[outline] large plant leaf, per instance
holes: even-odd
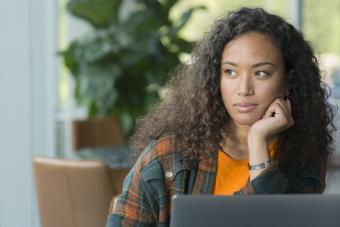
[[[78,47],[78,43],[77,41],[73,41],[69,46],[67,50],[60,52],[60,53],[63,57],[65,66],[70,70],[71,73],[75,78],[78,74],[78,63],[77,58],[75,54]]]
[[[163,1],[163,5],[162,9],[163,7],[163,12],[165,15],[169,15],[171,8],[179,1],[177,0],[165,0],[167,1]]]
[[[95,111],[97,115],[103,116],[107,115],[111,107],[115,104],[117,97],[117,91],[114,89],[117,78],[120,78],[121,70],[119,66],[115,64],[107,65],[91,64],[89,65],[83,65],[80,70],[81,78],[80,76],[78,82],[79,86],[78,91],[81,97],[87,97],[85,98],[80,98],[79,101],[84,104],[88,105],[89,109],[89,115],[91,116]]]
[[[119,8],[121,4],[122,0],[70,0],[67,4],[67,8],[70,13],[75,16],[83,19],[95,27],[107,27],[113,23],[117,23],[119,14]]]
[[[180,52],[184,52],[189,53],[192,49],[194,45],[194,43],[192,42],[190,42],[184,39],[177,36],[172,36],[169,38],[172,45],[176,45],[177,47],[180,51]]]

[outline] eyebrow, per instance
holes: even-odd
[[[254,68],[265,65],[269,65],[274,66],[276,65],[270,62],[259,62],[261,63],[257,63],[251,66]],[[238,66],[237,64],[229,61],[225,61],[221,63],[223,64],[221,65],[226,64],[232,65],[234,66]]]

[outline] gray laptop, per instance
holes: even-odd
[[[202,196],[180,195],[175,195],[172,199],[170,227],[175,227],[227,227],[292,227],[340,227],[340,195],[334,194],[321,195],[321,194],[302,194],[298,195],[264,195],[242,196],[218,196],[206,195]]]

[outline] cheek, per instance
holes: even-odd
[[[228,114],[230,117],[234,116],[233,104],[234,98],[234,94],[232,88],[229,84],[228,86],[221,86],[221,93],[223,105],[225,110]]]
[[[221,82],[221,86],[220,90],[222,98],[223,101],[225,106],[230,105],[232,103],[233,95],[233,89],[230,83],[224,82],[223,83],[223,79]]]
[[[261,93],[259,94],[258,92],[259,97],[261,97],[261,100],[266,103],[272,103],[275,99],[284,95],[282,91],[282,87],[279,85],[275,86],[268,86],[264,89],[261,89]]]

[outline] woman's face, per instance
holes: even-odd
[[[281,51],[273,45],[271,39],[267,36],[257,32],[248,32],[236,37],[225,45],[222,55],[221,64],[221,93],[224,105],[231,118],[236,125],[251,125],[262,117],[269,106],[276,98],[285,95],[284,76],[284,63]]]

